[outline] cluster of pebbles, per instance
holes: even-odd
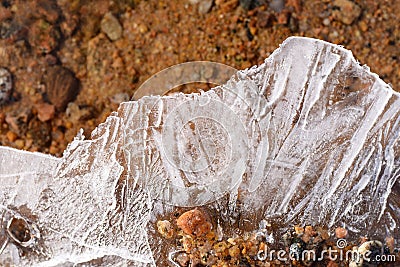
[[[159,234],[165,239],[174,241],[170,243],[176,245],[169,250],[169,261],[171,266],[183,267],[196,266],[224,267],[237,266],[247,267],[254,266],[264,267],[271,266],[326,266],[330,267],[345,266],[355,267],[368,266],[391,266],[397,263],[396,258],[399,258],[399,253],[394,247],[394,238],[389,236],[384,242],[377,240],[370,240],[365,237],[353,242],[347,242],[348,232],[345,227],[339,227],[332,233],[322,227],[312,226],[295,226],[277,236],[268,222],[262,221],[258,230],[230,236],[223,236],[220,229],[215,227],[206,211],[198,208],[184,212],[175,221],[165,220],[159,220],[156,226]],[[382,259],[379,263],[377,259]]]

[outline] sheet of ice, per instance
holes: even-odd
[[[221,216],[233,218],[240,213],[242,218],[250,218],[254,221],[264,218],[283,217],[286,224],[301,223],[332,225],[344,223],[354,231],[374,231],[378,223],[383,230],[397,233],[400,220],[399,141],[400,100],[398,94],[365,67],[359,65],[348,50],[322,41],[306,38],[294,37],[288,39],[260,66],[239,72],[226,84],[201,94],[144,97],[137,101],[126,102],[93,132],[90,140],[84,140],[82,133],[78,134],[60,159],[37,153],[31,153],[0,147],[0,197],[2,218],[0,262],[18,265],[63,266],[84,263],[88,265],[155,266],[161,256],[156,254],[148,229],[151,216],[171,206],[197,206],[208,204],[221,207]],[[11,218],[22,218],[31,229],[38,229],[33,245],[23,248],[7,231]],[[220,198],[227,194],[231,195],[229,205],[224,205]],[[239,190],[240,205],[236,205]]]

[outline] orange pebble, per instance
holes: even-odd
[[[347,231],[346,229],[342,227],[339,227],[335,229],[335,234],[337,238],[342,239],[340,238],[344,238],[346,237],[348,232]]]
[[[182,214],[177,220],[177,226],[181,229],[182,229],[184,233],[191,235],[198,236],[202,236],[210,232],[210,231],[212,227],[211,223],[208,221],[206,216],[203,212],[198,209],[193,209]]]
[[[8,131],[6,135],[8,139],[10,142],[14,142],[17,138],[18,137],[17,134],[11,131]]]

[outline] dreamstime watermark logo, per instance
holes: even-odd
[[[244,94],[245,90],[236,90],[236,82],[245,83],[251,83],[244,73],[241,78],[225,86],[221,93],[211,92],[191,96],[177,95],[173,98],[155,98],[147,101],[154,100],[149,117],[156,117],[157,124],[162,126],[156,138],[161,145],[160,158],[168,175],[167,185],[154,182],[155,187],[154,192],[158,198],[170,204],[180,206],[198,206],[214,201],[241,183],[244,173],[250,173],[248,163],[250,157],[261,153],[255,153],[263,149],[262,144],[253,144],[251,140],[262,139],[257,120],[252,117],[252,105]],[[146,95],[161,95],[180,85],[195,83],[206,83],[218,85],[224,84],[239,71],[221,63],[199,61],[180,64],[168,68],[154,75],[141,86],[134,95],[134,100]]]
[[[348,245],[347,241],[344,239],[338,239],[336,243],[336,248],[334,249],[330,247],[317,253],[315,250],[302,249],[300,244],[296,243],[292,244],[289,251],[285,250],[271,250],[267,249],[258,251],[257,255],[257,259],[261,261],[272,261],[277,260],[283,262],[293,261],[310,262],[316,262],[328,259],[332,261],[347,262],[353,262],[357,264],[356,266],[361,266],[363,262],[375,263],[384,262],[396,262],[396,256],[385,251],[382,245],[379,241],[368,241],[356,249],[346,249]]]

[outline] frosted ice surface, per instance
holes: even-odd
[[[149,228],[151,217],[172,206],[198,206],[213,203],[221,204],[220,197],[231,194],[231,206],[223,208],[233,217],[239,212],[242,218],[256,219],[281,217],[286,224],[307,223],[331,226],[344,223],[354,231],[369,231],[379,226],[382,232],[389,231],[397,233],[400,219],[399,144],[400,96],[367,68],[359,65],[348,50],[322,41],[307,38],[293,37],[288,39],[260,66],[239,72],[225,84],[202,94],[144,97],[137,101],[126,102],[93,132],[90,140],[84,140],[82,133],[78,134],[60,159],[37,153],[31,153],[0,147],[0,196],[2,216],[1,249],[0,262],[18,265],[63,266],[84,263],[88,265],[155,266],[159,258]],[[31,231],[30,242],[20,242],[6,230],[13,218],[20,218]],[[235,206],[239,190],[240,205]]]

